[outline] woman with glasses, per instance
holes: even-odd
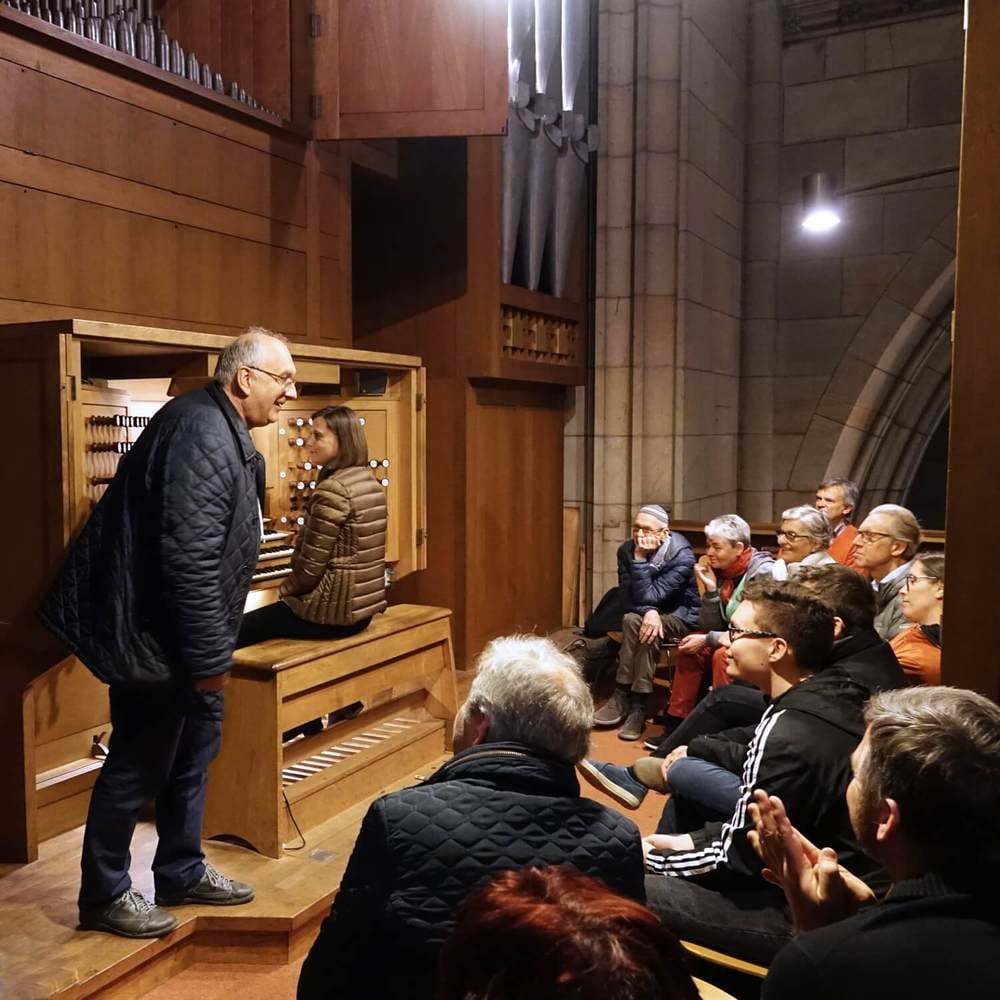
[[[813,506],[804,505],[790,508],[783,512],[777,536],[778,546],[778,558],[771,569],[775,580],[786,580],[795,575],[802,566],[813,566],[831,564],[836,561],[827,550],[833,535],[831,525],[826,515]]]
[[[940,683],[941,663],[941,627],[944,591],[944,553],[924,550],[916,555],[904,580],[901,602],[901,609],[907,620],[913,624],[889,641],[905,673],[912,684],[934,685]]]
[[[276,638],[330,639],[347,637],[365,630],[374,615],[385,610],[385,550],[387,515],[384,489],[368,467],[368,450],[363,426],[356,412],[346,406],[330,406],[313,413],[307,447],[312,461],[320,467],[315,488],[307,500],[304,523],[296,538],[291,575],[284,579],[278,592],[279,601],[244,615],[237,648]],[[318,719],[295,732],[313,733],[323,729]],[[342,709],[337,718],[347,717],[352,713]]]

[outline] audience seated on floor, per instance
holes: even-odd
[[[713,684],[726,684],[726,629],[748,582],[758,576],[771,577],[774,560],[770,554],[751,547],[750,525],[736,514],[725,514],[714,519],[705,526],[707,550],[695,565],[695,575],[703,591],[698,626],[702,631],[685,637],[679,646],[667,715],[666,735],[694,709],[709,671]]]
[[[915,516],[906,508],[892,504],[885,504],[874,508],[861,524],[854,542],[856,567],[871,578],[877,605],[875,628],[884,639],[889,640],[909,625],[900,605],[905,578],[911,571],[911,562],[921,543],[921,528]]]
[[[832,541],[828,548],[829,553],[837,562],[849,566],[855,566],[856,556],[853,545],[857,532],[856,526],[851,523],[858,504],[860,492],[856,483],[847,479],[836,477],[822,481],[816,489],[815,507],[826,515],[830,523],[833,535]]]
[[[939,684],[941,674],[941,627],[944,593],[944,552],[925,551],[917,553],[904,580],[900,606],[904,616],[912,625],[896,634],[890,642],[903,669],[913,684]]]
[[[442,949],[437,1000],[683,1000],[694,1000],[699,996],[686,966],[685,953],[674,935],[644,906],[611,892],[603,883],[563,866],[504,871],[468,898],[461,910],[454,931]]]
[[[736,741],[749,742],[768,702],[760,688],[738,677],[730,684],[713,689],[675,731],[654,751],[652,757],[639,758],[630,768],[587,759],[578,766],[584,777],[628,807],[638,808],[648,789],[693,797],[707,809],[710,804],[730,816],[738,794],[738,782],[702,781],[701,771],[723,763],[728,757],[717,758],[714,747]],[[828,666],[838,666],[870,692],[904,687],[907,681],[891,647],[874,632],[875,598],[868,581],[855,571],[837,564],[804,568],[796,580],[833,609],[835,638]],[[720,787],[726,788],[730,798],[719,800],[718,794]]]
[[[613,890],[640,901],[644,898],[642,853],[638,828],[619,813],[581,796],[573,767],[587,752],[593,720],[592,695],[573,660],[544,638],[516,636],[492,641],[480,656],[467,701],[460,707],[455,726],[455,757],[420,785],[388,794],[372,804],[363,822],[335,902],[303,966],[298,991],[299,1000],[369,996],[385,1000],[432,995],[439,948],[452,928],[456,909],[471,889],[501,869],[568,863],[584,873],[601,878]]]
[[[870,692],[840,667],[830,666],[834,637],[834,617],[830,608],[800,583],[758,580],[749,585],[730,622],[729,670],[759,687],[771,700],[749,743],[731,742],[720,772],[742,774],[736,806],[728,822],[695,824],[676,807],[677,797],[669,799],[658,833],[646,839],[647,900],[664,922],[684,938],[765,964],[787,939],[790,929],[780,894],[761,879],[759,860],[747,841],[747,806],[754,788],[773,785],[795,811],[805,835],[836,845],[847,868],[878,885],[881,872],[860,850],[852,832],[843,796],[850,778],[850,756],[863,734],[862,711]]]
[[[1000,996],[1000,922],[996,904],[1000,883],[1000,707],[979,694],[945,687],[921,687],[878,694],[866,708],[866,736],[852,756],[853,777],[846,796],[853,829],[864,850],[886,868],[892,880],[892,890],[877,904],[866,886],[842,867],[837,851],[802,831],[795,809],[777,797],[769,797],[763,781],[750,808],[755,828],[750,837],[765,864],[767,876],[783,888],[794,919],[796,937],[779,953],[770,968],[763,990],[764,1000],[811,1000],[946,997],[950,1000],[972,1000]]]
[[[621,620],[622,640],[616,668],[614,695],[595,715],[595,725],[605,727],[620,726],[619,737],[629,741],[639,739],[644,731],[646,714],[661,643],[685,637],[697,620],[701,604],[693,573],[695,559],[691,546],[682,535],[670,531],[668,516],[663,507],[648,505],[639,510],[633,526],[633,537],[618,549],[619,586],[617,599],[627,610]]]
[[[836,563],[828,551],[832,536],[832,530],[825,514],[810,506],[796,506],[783,511],[777,533],[778,557],[772,568],[772,577],[777,580],[784,580],[795,576],[801,568]]]
[[[614,661],[619,650],[618,643],[607,633],[621,633],[631,648],[627,656],[629,662],[640,644],[648,647],[640,655],[652,650],[653,661],[662,641],[686,635],[697,622],[701,602],[693,577],[694,553],[684,535],[670,530],[668,512],[660,505],[644,505],[634,516],[630,538],[621,544],[617,552],[618,585],[605,593],[585,622],[583,630],[573,629],[554,634],[553,639],[579,663],[588,682],[593,684]]]

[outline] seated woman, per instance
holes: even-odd
[[[387,515],[384,489],[368,467],[368,451],[363,426],[355,411],[346,406],[332,406],[314,412],[307,446],[312,460],[320,467],[315,489],[306,501],[305,522],[297,534],[291,573],[280,585],[279,601],[244,615],[237,645],[237,649],[275,638],[329,639],[346,637],[363,631],[375,615],[385,610],[385,548]],[[318,720],[303,727],[304,732],[317,732],[323,727]]]
[[[944,574],[945,558],[943,552],[922,551],[916,555],[905,579],[901,602],[901,608],[905,617],[914,624],[891,639],[890,644],[911,684],[940,685],[941,671],[941,627],[944,591]]]
[[[787,509],[782,514],[777,539],[779,548],[778,557],[772,568],[772,574],[775,580],[784,580],[795,576],[801,567],[832,564],[837,561],[827,552],[833,536],[832,528],[826,515],[813,506],[803,505]]]

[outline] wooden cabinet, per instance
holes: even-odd
[[[507,95],[507,3],[503,0],[314,0],[309,4],[292,0],[292,15],[294,107],[297,120],[310,123],[313,137],[319,140],[500,134],[505,128]]]
[[[0,825],[0,860],[33,860],[39,840],[75,826],[85,818],[90,789],[102,763],[91,748],[106,741],[110,731],[106,688],[40,628],[33,615],[71,540],[102,495],[120,459],[143,430],[146,422],[171,396],[206,383],[228,339],[216,335],[78,320],[0,326],[0,385],[17,419],[16,433],[11,433],[0,499],[0,517],[7,527],[5,564],[0,579],[0,747],[5,763],[0,785],[7,821]],[[424,372],[418,357],[292,344],[303,393],[276,424],[254,430],[254,439],[267,461],[265,515],[271,517],[248,607],[270,603],[287,568],[303,497],[312,485],[296,441],[313,411],[331,403],[348,403],[365,416],[372,459],[380,461],[377,477],[386,481],[390,533],[386,558],[395,580],[425,566],[424,463]]]

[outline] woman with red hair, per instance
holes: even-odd
[[[453,932],[441,951],[438,1000],[552,1000],[558,998],[582,1000],[696,1000],[699,994],[687,969],[683,950],[674,935],[644,906],[611,892],[603,883],[565,866],[504,871],[466,899]]]

